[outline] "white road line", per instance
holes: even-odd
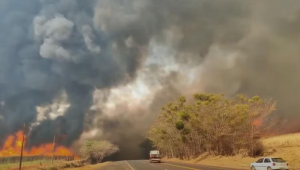
[[[135,169],[126,161],[125,161],[129,167],[133,170]]]

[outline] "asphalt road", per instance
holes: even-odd
[[[206,166],[202,165],[193,164],[177,163],[172,162],[154,163],[150,163],[149,160],[131,160],[127,161],[122,161],[114,162],[98,170],[238,170],[236,169],[231,169],[219,167]]]

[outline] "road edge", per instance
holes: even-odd
[[[172,163],[177,164],[175,163],[182,164],[186,164],[197,165],[210,167],[215,168],[221,169],[222,168],[227,168],[237,170],[247,170],[250,168],[248,167],[236,167],[224,166],[212,165],[197,163],[180,162],[173,161],[163,160],[162,164],[163,163]]]
[[[136,170],[128,163],[125,159],[125,163],[133,170]]]

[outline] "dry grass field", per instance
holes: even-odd
[[[300,147],[300,133],[296,133],[292,134],[289,134],[277,136],[272,137],[268,138],[262,140],[263,144],[266,148],[277,148],[294,147]]]
[[[286,160],[289,164],[291,170],[300,170],[300,133],[296,133],[294,134],[289,134],[271,137],[263,139],[262,138],[262,142],[265,148],[267,155],[265,156],[276,157],[280,157]],[[176,159],[164,159],[170,161],[178,161],[188,163],[195,163],[202,164],[219,166],[228,167],[234,167],[242,169],[249,169],[250,163],[256,161],[258,158],[243,157],[240,155],[230,157],[222,156],[213,156],[206,154],[201,154],[198,158],[191,160],[186,160],[184,161]],[[268,151],[273,151],[271,152],[268,155]]]
[[[39,160],[37,161],[33,161],[23,162],[22,166],[24,170],[26,169],[27,170],[36,169],[38,167],[42,165],[43,166],[47,166],[51,164],[51,161],[47,160]],[[13,170],[18,169],[19,163],[4,163],[0,164],[0,170]],[[54,162],[57,163],[59,162]]]

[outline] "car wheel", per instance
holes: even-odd
[[[267,170],[272,170],[272,168],[270,167],[268,167]]]
[[[253,167],[252,165],[251,170],[256,170],[254,166]]]

